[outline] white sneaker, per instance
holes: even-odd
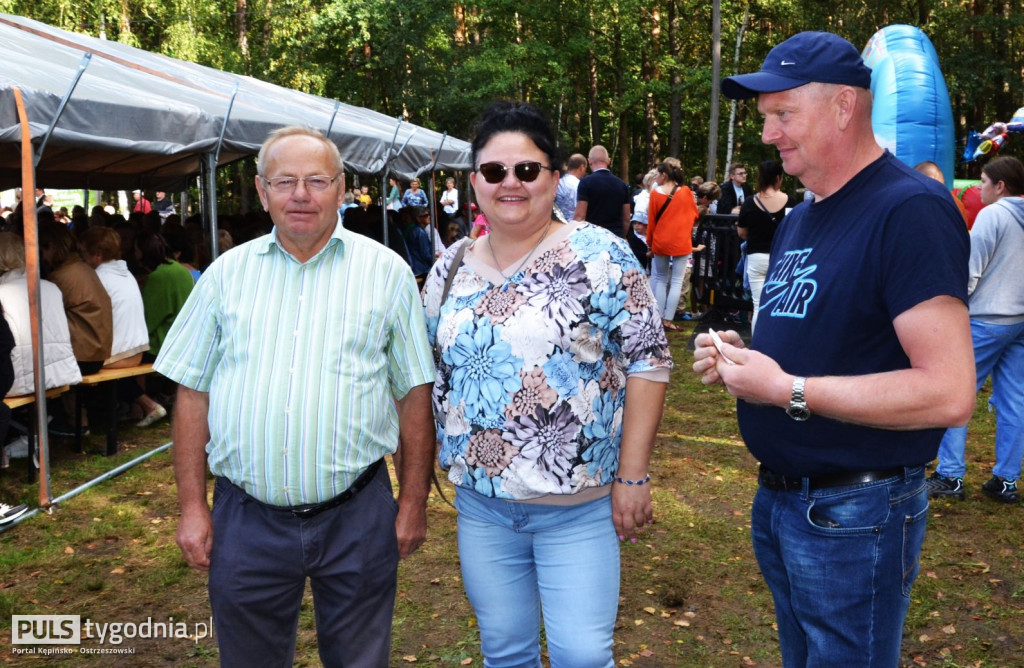
[[[136,423],[136,427],[147,427],[167,416],[167,410],[161,405],[157,403],[156,407],[141,420]]]
[[[26,435],[22,435],[11,441],[6,447],[8,456],[11,458],[23,458],[28,456],[29,450],[29,443]]]
[[[2,503],[0,503],[0,524],[4,524],[12,521],[23,514],[28,510],[28,504],[22,504],[13,507]]]

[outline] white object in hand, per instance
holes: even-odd
[[[725,354],[722,348],[723,342],[719,334],[714,329],[709,329],[708,332],[712,339],[714,345],[725,362],[730,365],[735,365],[735,362],[728,358]]]

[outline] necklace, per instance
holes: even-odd
[[[508,275],[502,270],[494,252],[493,246],[491,242],[491,235],[488,236],[488,247],[496,268],[504,280],[502,287],[502,291],[508,291],[510,277],[517,275],[531,258],[547,235],[550,229],[552,222],[550,218],[544,232],[535,245],[521,263]]]

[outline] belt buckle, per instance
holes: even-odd
[[[295,508],[289,509],[292,515],[301,519],[307,519],[316,515],[322,510],[320,504],[303,508]]]
[[[761,484],[767,488],[774,491],[798,491],[803,488],[802,480],[791,478],[767,468],[762,465],[759,470],[759,476]]]
[[[769,489],[776,490],[785,490],[786,486],[786,482],[785,477],[770,470],[764,467],[762,467],[759,473],[763,485]]]

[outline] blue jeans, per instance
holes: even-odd
[[[977,390],[981,388],[986,378],[991,374],[993,382],[991,402],[996,412],[995,464],[993,474],[1009,480],[1015,480],[1020,476],[1024,447],[1024,323],[1009,325],[988,324],[971,319],[971,329],[977,376]],[[939,463],[936,470],[942,475],[949,477],[963,477],[966,471],[965,450],[968,427],[966,426],[947,429],[938,451]]]
[[[663,318],[670,321],[674,319],[680,300],[688,291],[688,285],[684,288],[690,254],[678,256],[653,255],[651,265],[651,281],[652,291]]]
[[[752,533],[755,555],[774,599],[783,663],[788,668],[825,666],[891,668],[898,666],[903,625],[910,601],[910,591],[919,569],[918,560],[925,533],[928,503],[923,466],[905,470],[905,475],[865,484],[810,490],[806,483],[800,491],[773,491],[761,485],[756,494],[752,511]]]
[[[574,506],[525,504],[490,498],[460,487],[455,497],[458,514],[458,541],[461,569],[467,594],[477,616],[485,668],[540,668],[540,618],[542,610],[551,668],[613,668],[613,631],[616,619],[619,590],[619,547],[611,517],[610,496]]]

